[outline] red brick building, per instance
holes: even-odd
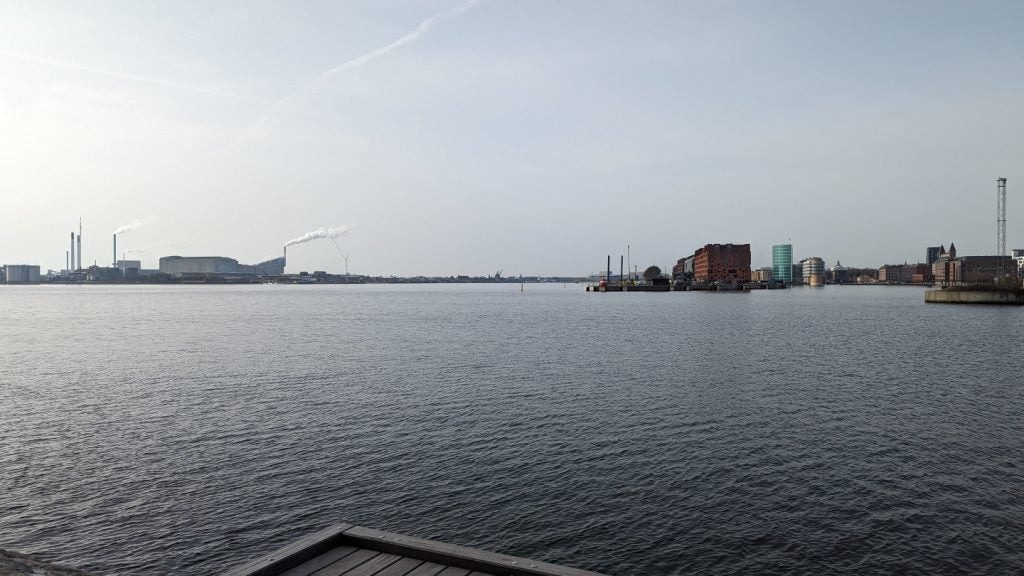
[[[694,278],[699,281],[712,282],[718,281],[725,282],[750,282],[751,276],[750,264],[751,260],[750,245],[746,244],[739,245],[733,244],[709,244],[695,251],[694,258]]]

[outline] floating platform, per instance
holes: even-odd
[[[588,285],[585,291],[592,292],[669,292],[672,287],[668,285],[642,285],[626,286],[618,284],[601,286],[597,285]]]
[[[258,559],[228,571],[221,576],[475,576],[604,576],[596,573],[500,554],[411,537],[345,524],[340,524],[322,530]]]
[[[942,289],[934,289],[925,291],[925,303],[978,304],[1005,305],[1024,305],[1024,289],[979,289],[957,288],[946,288]]]
[[[660,292],[683,291],[709,291],[732,292],[747,292],[753,289],[775,289],[786,288],[786,286],[772,286],[760,285],[752,284],[727,284],[723,285],[705,284],[645,285],[624,286],[619,284],[607,285],[586,285],[586,292]]]

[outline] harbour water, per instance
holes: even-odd
[[[1024,572],[1024,309],[928,305],[918,288],[842,287],[737,293],[590,294],[570,285],[440,285],[432,286],[280,286],[0,287],[0,546],[104,574],[209,574],[339,520],[614,574],[1007,574]]]

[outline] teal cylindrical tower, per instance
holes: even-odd
[[[783,281],[790,284],[793,280],[792,275],[792,244],[782,244],[780,245],[774,245],[772,249],[773,262],[772,266],[774,279]]]

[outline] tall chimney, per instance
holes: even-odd
[[[80,221],[79,231],[77,239],[77,269],[82,269],[82,251],[81,247],[82,237],[82,230],[81,219]]]
[[[75,248],[75,233],[71,231],[70,240],[71,238],[70,253],[70,263],[69,270],[74,270],[76,261],[75,258],[76,253]]]
[[[113,236],[113,256],[112,267],[117,267],[117,257],[116,259],[117,251],[117,237],[116,232]]]

